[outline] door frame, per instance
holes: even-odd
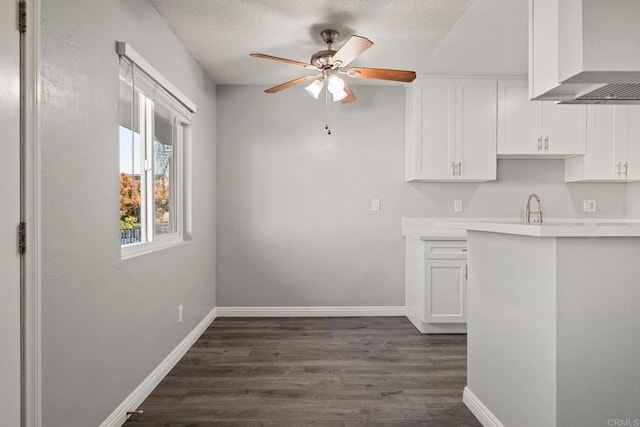
[[[22,377],[22,427],[42,427],[41,410],[41,217],[41,204],[40,199],[41,185],[40,174],[41,170],[40,153],[40,65],[41,61],[40,46],[40,24],[41,0],[26,0],[27,10],[26,21],[27,29],[21,36],[21,208],[21,218],[27,225],[26,239],[27,249],[21,260],[21,284],[22,292],[21,301]]]

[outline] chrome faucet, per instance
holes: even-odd
[[[537,214],[537,223],[540,224],[543,222],[542,212],[540,198],[537,194],[533,193],[529,196],[526,207],[526,211],[525,224],[531,224],[531,214],[533,213]],[[531,201],[533,197],[536,200],[538,205],[538,211],[531,211]]]

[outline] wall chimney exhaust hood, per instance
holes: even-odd
[[[529,0],[529,93],[532,100],[554,100],[569,104],[640,104],[640,0]]]

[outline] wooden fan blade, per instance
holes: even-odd
[[[305,76],[287,82],[265,90],[266,93],[276,93],[289,88],[303,83],[311,79],[317,78],[317,76]]]
[[[341,101],[342,104],[346,104],[354,102],[357,98],[353,92],[347,84],[345,82],[345,86],[344,89],[347,94],[347,96],[342,100]]]
[[[257,53],[251,53],[250,56],[256,58],[269,60],[283,63],[287,64],[301,67],[309,69],[317,70],[317,68],[310,64],[283,58]]]
[[[340,62],[339,67],[345,67],[365,51],[373,45],[373,42],[364,37],[353,35],[334,55],[331,60],[332,65]]]
[[[396,70],[386,69],[368,68],[354,67],[347,70],[347,75],[354,78],[375,79],[403,82],[412,82],[416,77],[416,73],[412,71]]]

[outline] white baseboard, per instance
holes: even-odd
[[[213,308],[205,317],[174,349],[128,397],[118,406],[99,427],[119,427],[123,425],[127,419],[126,412],[137,409],[161,381],[179,361],[192,346],[213,321],[217,315],[217,309]]]
[[[354,317],[365,316],[369,317],[376,316],[405,316],[406,310],[404,306],[337,306],[335,307],[217,307],[217,316],[220,317]]]
[[[505,427],[482,402],[478,398],[468,387],[465,387],[463,393],[463,401],[465,404],[481,423],[485,427]]]

